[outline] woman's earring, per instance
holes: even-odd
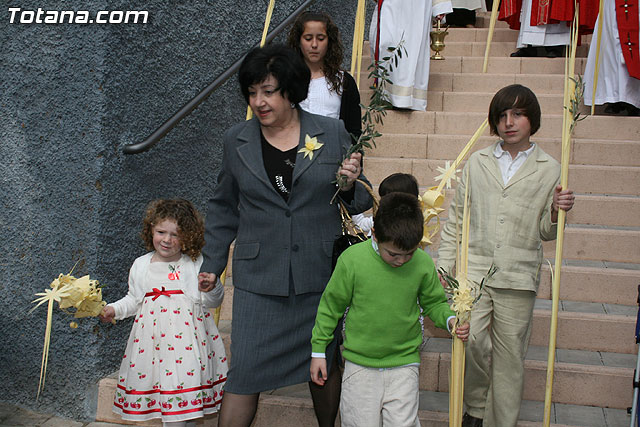
[[[289,104],[291,105],[291,109],[294,109],[296,105],[293,103]]]

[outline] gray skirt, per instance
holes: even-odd
[[[296,295],[291,286],[289,296],[285,297],[258,294],[235,288],[233,297],[230,365],[224,390],[236,394],[252,394],[310,381],[311,334],[315,321],[317,309],[322,293],[309,293]],[[332,367],[336,350],[336,338],[327,349],[327,366]]]

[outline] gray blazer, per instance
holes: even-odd
[[[305,134],[316,138],[325,145],[314,152],[312,161],[298,152],[292,179],[292,189],[287,202],[277,193],[268,179],[263,163],[259,123],[256,118],[234,126],[225,133],[222,167],[213,196],[208,202],[205,237],[204,260],[201,271],[221,274],[227,263],[230,243],[235,239],[235,244],[232,264],[234,287],[260,294],[283,296],[289,295],[290,274],[296,294],[323,291],[331,275],[331,259],[333,243],[341,231],[338,206],[328,204],[335,191],[335,174],[352,141],[341,121],[305,112],[299,109],[301,126],[299,148],[304,146]],[[361,185],[356,184],[355,194],[348,208],[351,213],[363,212],[371,206],[371,197]]]

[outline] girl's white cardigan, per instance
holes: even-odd
[[[156,251],[152,251],[136,259],[131,267],[129,275],[129,289],[127,295],[121,299],[108,305],[114,308],[115,312],[115,319],[120,320],[132,316],[136,314],[147,290],[143,288],[146,275],[153,255]],[[200,292],[198,289],[198,274],[203,261],[201,254],[195,262],[183,253],[180,262],[182,278],[189,284],[187,288],[184,292],[186,296],[196,303],[209,308],[218,307],[222,302],[224,295],[224,289],[218,277],[214,289],[209,292]]]

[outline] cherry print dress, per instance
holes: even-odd
[[[137,421],[159,418],[164,422],[182,421],[200,417],[218,411],[223,393],[222,389],[227,376],[227,365],[224,347],[211,313],[190,295],[197,295],[197,269],[188,257],[184,256],[178,262],[148,262],[143,281],[143,288],[139,295],[142,299],[138,308],[120,369],[114,403],[114,411],[124,419]],[[130,277],[130,295],[132,281]],[[195,291],[187,287],[196,287]]]

